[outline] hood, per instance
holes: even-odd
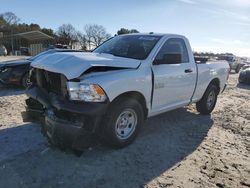
[[[27,64],[31,63],[31,61],[27,59],[21,59],[17,60],[13,60],[1,62],[0,65],[7,66],[13,66]]]
[[[244,70],[242,71],[246,71],[249,75],[250,73],[250,67],[248,68],[247,68]]]
[[[103,67],[126,68],[131,68],[135,69],[136,68],[140,65],[140,61],[138,60],[120,57],[114,56],[110,54],[88,53],[66,52],[63,52],[59,53],[55,53],[41,58],[32,62],[31,66],[37,68],[49,71],[51,72],[60,73],[66,76],[68,80],[76,78],[80,76],[87,70],[92,67]]]

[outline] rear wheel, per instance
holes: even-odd
[[[210,84],[204,94],[201,100],[198,102],[196,104],[197,111],[205,115],[210,114],[213,110],[215,106],[217,101],[218,89],[215,85],[211,84]]]
[[[105,139],[106,143],[113,147],[120,148],[128,145],[134,141],[137,136],[142,125],[144,121],[143,109],[141,105],[137,100],[131,98],[125,97],[123,97],[113,103],[109,109],[109,111],[106,116],[103,134],[103,138]]]

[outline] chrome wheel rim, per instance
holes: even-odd
[[[132,109],[125,109],[118,117],[116,123],[115,129],[116,135],[118,138],[123,140],[128,138],[134,133],[137,123],[137,116],[136,112]]]
[[[210,109],[212,108],[215,102],[216,96],[215,91],[211,91],[208,96],[207,101],[207,108]]]
[[[31,83],[30,78],[28,78],[24,81],[26,82],[26,86],[28,87],[32,85],[32,81]]]
[[[32,83],[28,75],[25,75],[22,80],[22,82],[21,82],[23,87],[27,88],[31,86],[32,84]]]

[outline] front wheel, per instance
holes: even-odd
[[[196,104],[197,111],[205,115],[210,114],[213,110],[215,106],[217,101],[218,89],[215,85],[210,84],[204,94],[201,100],[198,102]]]
[[[133,142],[137,136],[142,125],[144,121],[144,118],[143,109],[141,105],[137,100],[130,98],[126,97],[122,97],[113,103],[109,109],[105,119],[105,123],[104,127],[103,136],[107,144],[114,147],[119,148],[125,147]]]
[[[239,72],[241,68],[239,65],[238,65],[235,70],[235,73],[239,73]]]
[[[32,81],[31,83],[29,76],[29,72],[27,72],[27,74],[26,72],[22,78],[21,83],[22,87],[27,88],[32,85]]]

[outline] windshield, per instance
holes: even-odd
[[[145,35],[125,35],[121,36],[118,36],[111,39],[107,41],[100,46],[96,48],[93,52],[98,53],[106,53],[121,57],[137,59],[141,60],[146,59],[149,54],[161,37],[162,36],[157,36],[151,35],[153,36]]]

